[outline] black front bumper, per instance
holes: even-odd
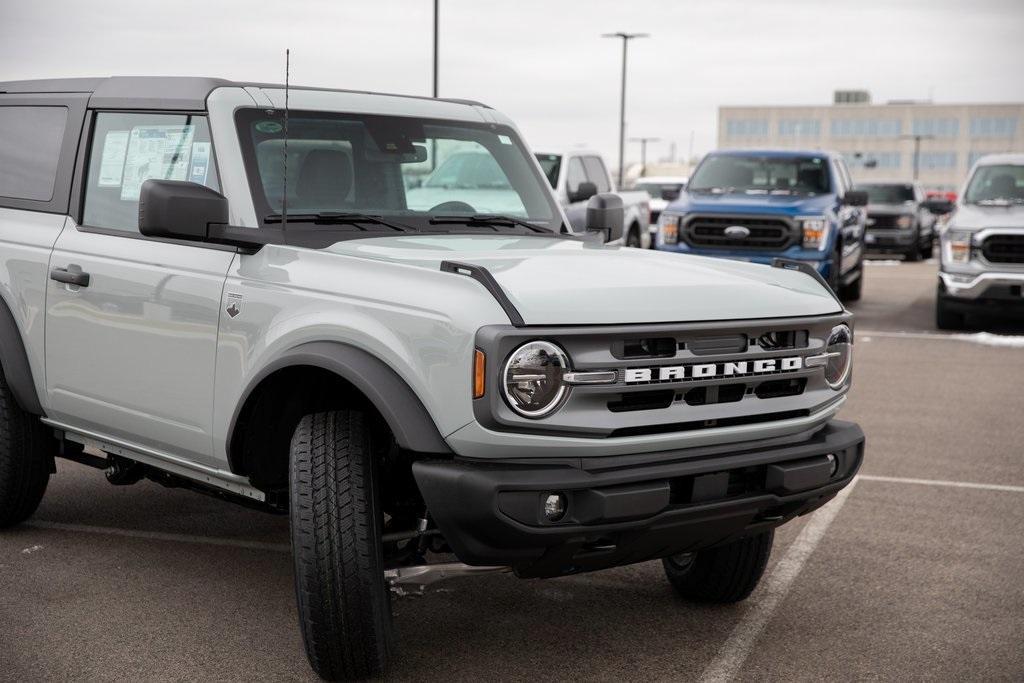
[[[864,447],[864,432],[854,423],[832,421],[811,436],[741,444],[726,451],[719,447],[637,455],[568,460],[557,463],[520,461],[499,463],[457,460],[415,462],[412,469],[430,514],[460,560],[473,565],[509,565],[521,577],[550,577],[628,564],[704,548],[775,527],[823,505],[849,483],[861,465]],[[550,523],[543,516],[543,500],[551,493],[562,493],[569,502],[563,519]],[[835,457],[837,469],[833,475],[829,456]]]

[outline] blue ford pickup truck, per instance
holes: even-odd
[[[684,192],[663,211],[659,219],[656,249],[770,264],[776,257],[804,261],[816,269],[838,295],[849,302],[860,298],[863,280],[863,262],[867,193],[855,190],[847,166],[838,154],[816,151],[728,151],[710,152],[698,166]]]

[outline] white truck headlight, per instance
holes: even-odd
[[[969,262],[971,258],[971,247],[972,233],[966,231],[952,230],[947,230],[942,236],[942,253],[945,261],[951,263],[959,263],[964,264]]]
[[[852,365],[852,353],[853,339],[851,330],[847,325],[843,324],[833,327],[826,345],[827,362],[824,368],[826,382],[833,389],[840,389],[848,379]]]
[[[667,214],[663,212],[659,218],[658,227],[662,243],[667,244],[677,244],[679,235],[679,227],[681,216],[678,214]]]
[[[827,232],[828,224],[826,219],[822,217],[800,218],[802,229],[802,243],[804,248],[823,250],[827,242]]]
[[[569,388],[563,382],[563,375],[570,368],[567,354],[555,344],[544,341],[531,341],[517,348],[510,356],[504,367],[502,381],[503,394],[510,407],[519,414],[534,419],[545,417],[560,408]]]

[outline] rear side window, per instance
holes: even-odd
[[[43,106],[0,106],[0,197],[47,202],[53,198],[60,154],[68,112],[67,107]]]
[[[589,156],[583,159],[584,164],[589,180],[596,186],[599,193],[610,192],[610,187],[607,172],[601,159],[597,157]]]
[[[92,140],[86,188],[83,221],[86,226],[137,232],[139,199],[142,183],[148,179],[165,179],[195,182],[219,191],[219,182],[215,167],[207,117],[190,114],[158,114],[101,112],[97,116]]]

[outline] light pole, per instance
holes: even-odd
[[[438,57],[439,43],[439,0],[434,0],[433,5],[433,83],[432,96],[438,98],[438,65],[439,61]]]
[[[900,139],[912,139],[914,142],[913,169],[913,180],[917,182],[919,173],[919,166],[920,144],[922,140],[930,140],[935,138],[935,135],[902,135]]]
[[[626,82],[627,70],[627,58],[628,44],[631,39],[649,37],[648,33],[635,33],[617,32],[615,33],[602,34],[602,37],[611,38],[620,38],[622,41],[622,63],[621,86],[620,109],[619,146],[619,168],[618,181],[621,186],[624,175],[624,159],[625,125]]]
[[[641,169],[640,176],[643,177],[646,172],[646,160],[647,144],[650,142],[655,142],[660,141],[660,138],[654,137],[633,137],[629,139],[632,142],[639,142],[641,146]]]

